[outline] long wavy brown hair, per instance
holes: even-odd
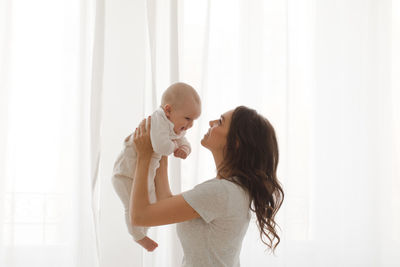
[[[242,106],[238,106],[233,112],[226,145],[224,151],[224,161],[217,168],[218,175],[240,186],[249,193],[250,199],[250,208],[256,215],[261,240],[273,253],[280,242],[280,238],[277,232],[277,224],[275,220],[275,216],[282,204],[284,197],[284,193],[276,174],[279,158],[278,146],[274,128],[267,119],[260,115],[255,110]]]

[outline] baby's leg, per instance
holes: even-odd
[[[135,241],[142,239],[146,236],[145,230],[140,228],[144,228],[142,227],[133,227],[131,223],[130,222],[129,209],[129,205],[131,190],[133,182],[132,178],[121,175],[114,175],[112,179],[112,182],[115,190],[122,202],[124,207],[124,212],[126,224],[130,233],[134,238]],[[137,229],[132,229],[135,228]]]
[[[133,182],[132,178],[121,175],[115,175],[112,177],[112,181],[114,188],[122,202],[124,207],[124,212],[126,224],[129,232],[132,236],[134,240],[145,248],[149,251],[153,250],[158,246],[157,243],[152,240],[146,236],[148,227],[133,226],[131,223],[129,213],[129,205],[131,190]]]

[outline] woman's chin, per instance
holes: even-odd
[[[206,138],[208,137],[204,136],[201,140],[200,142],[203,147],[207,147],[206,144]]]

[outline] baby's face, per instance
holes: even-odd
[[[194,120],[195,120],[199,117],[201,112],[200,108],[198,104],[192,101],[189,101],[184,104],[178,109],[174,109],[173,107],[169,107],[169,109],[164,109],[167,117],[174,125],[174,132],[179,135],[182,131],[190,129],[193,125]]]

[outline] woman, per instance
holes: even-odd
[[[202,183],[190,190],[178,195],[171,195],[167,174],[167,158],[162,158],[155,180],[156,186],[157,202],[153,204],[148,203],[147,176],[150,160],[153,152],[149,135],[150,125],[150,117],[142,122],[135,132],[135,143],[138,154],[136,176],[132,189],[130,207],[132,225],[147,226],[153,226],[178,223],[177,230],[184,252],[183,266],[240,266],[239,258],[242,241],[247,230],[250,217],[250,209],[256,214],[261,240],[269,249],[274,250],[280,241],[276,228],[275,216],[283,201],[284,194],[276,175],[279,155],[275,132],[271,124],[254,110],[241,106],[223,114],[219,120],[210,121],[210,128],[201,141],[202,145],[212,152],[217,170],[217,177]]]

